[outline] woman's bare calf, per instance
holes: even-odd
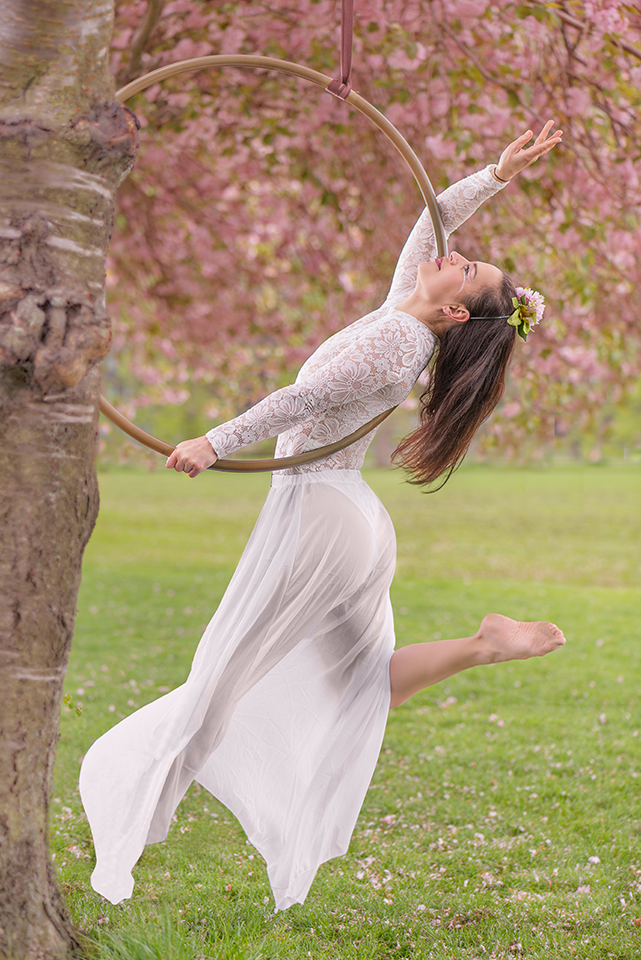
[[[390,661],[391,707],[396,707],[421,690],[473,666],[546,655],[566,642],[562,632],[556,625],[546,622],[519,622],[498,614],[491,614],[484,617],[476,634],[471,637],[414,644],[395,651]]]

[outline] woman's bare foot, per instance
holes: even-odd
[[[481,643],[483,663],[494,663],[546,655],[566,643],[563,632],[555,625],[547,622],[520,622],[498,614],[491,614],[484,617],[476,637]]]

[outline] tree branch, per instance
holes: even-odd
[[[119,73],[118,80],[119,87],[124,85],[141,74],[142,58],[146,45],[161,15],[166,0],[148,0],[147,8],[145,14],[138,25],[131,38],[130,56],[124,69]]]
[[[467,46],[456,35],[446,23],[442,22],[441,27],[487,81],[515,97],[524,111],[529,114],[539,123],[543,126],[545,122],[539,114],[522,101],[518,94],[515,86],[505,83],[501,81],[484,68],[478,59]]]
[[[542,7],[549,12],[556,15],[561,21],[581,31],[585,31],[588,26],[585,21],[579,19],[568,13],[562,8],[554,6],[550,6],[545,2],[537,2],[530,4],[533,6]],[[641,60],[641,49],[626,41],[606,34],[606,38],[610,42]]]

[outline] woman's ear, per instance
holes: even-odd
[[[469,320],[470,315],[468,310],[462,304],[457,304],[455,305],[446,306],[442,308],[443,314],[452,320],[459,323],[463,323]]]

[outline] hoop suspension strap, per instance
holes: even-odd
[[[333,80],[326,88],[328,92],[340,99],[345,100],[349,95],[352,89],[351,78],[353,37],[354,15],[354,0],[342,0],[341,21],[340,77]]]

